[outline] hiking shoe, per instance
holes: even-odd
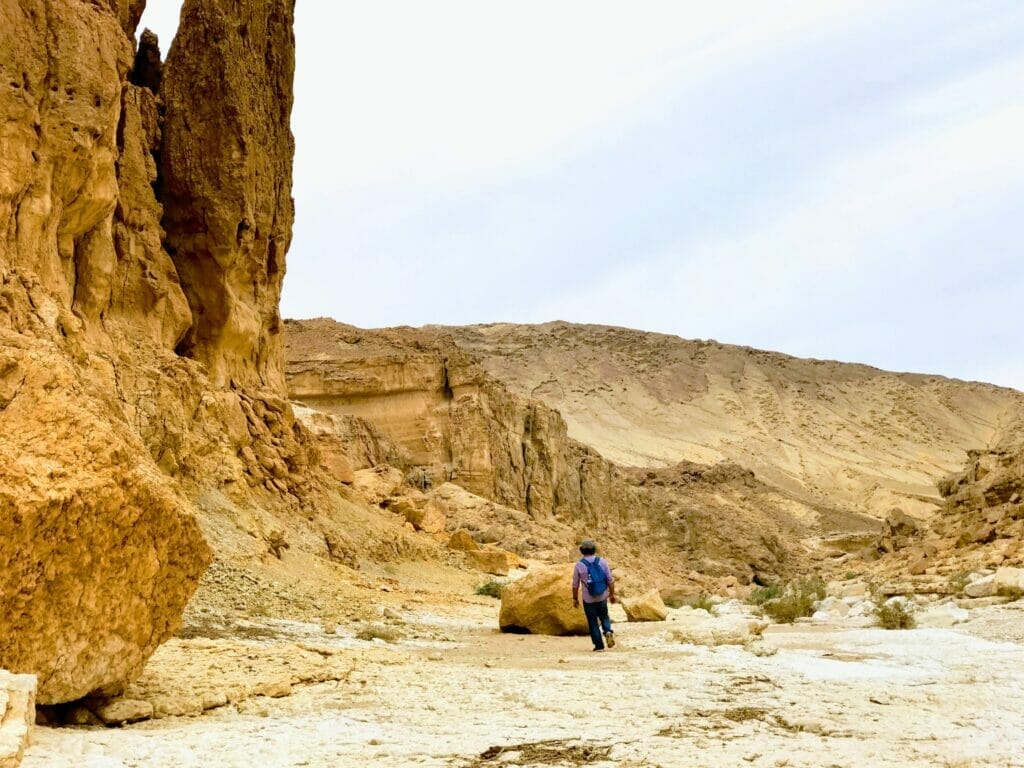
[[[606,649],[602,648],[596,647],[592,649],[594,653],[595,652],[602,652]]]
[[[608,648],[614,648],[615,644],[614,632],[608,632],[604,634],[605,641]]]

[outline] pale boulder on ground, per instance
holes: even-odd
[[[15,768],[20,764],[24,751],[28,745],[31,729],[35,721],[35,696],[37,683],[35,675],[16,675],[0,669],[0,768]]]
[[[737,615],[713,616],[702,610],[680,611],[674,618],[674,625],[671,636],[678,642],[704,646],[735,645],[747,646],[759,640],[768,625],[765,621],[749,616]]]
[[[996,571],[993,577],[994,590],[996,594],[1006,593],[1011,594],[1024,594],[1024,569],[1013,567],[1000,567]]]
[[[509,584],[502,590],[499,625],[503,632],[524,632],[549,635],[582,635],[587,633],[587,623],[582,608],[573,608],[571,600],[571,585],[574,563],[541,568],[526,574],[523,578]]]
[[[975,598],[990,597],[996,593],[995,575],[993,574],[982,576],[974,576],[970,582],[965,586],[963,592],[968,597]]]
[[[154,706],[151,702],[128,698],[122,698],[99,702],[89,707],[90,711],[106,725],[120,725],[151,719],[154,714]]]
[[[925,628],[947,628],[968,621],[970,617],[969,611],[950,602],[933,605],[915,615],[915,622],[917,626]]]
[[[624,598],[620,600],[628,620],[632,622],[664,621],[668,615],[668,611],[657,589],[653,589],[634,598]]]

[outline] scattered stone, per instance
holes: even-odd
[[[673,627],[671,634],[676,642],[707,646],[730,645],[749,645],[761,637],[768,623],[765,621],[749,617],[731,615],[722,617],[701,618],[702,611],[693,611],[690,615],[680,617],[680,622]]]
[[[119,726],[128,723],[143,721],[152,718],[154,714],[154,705],[150,702],[133,699],[120,698],[97,702],[89,706],[90,711],[105,724],[109,726]]]
[[[508,574],[509,568],[505,551],[499,550],[482,549],[484,550],[471,550],[465,552],[466,558],[469,565],[477,570],[494,575],[504,576]]]
[[[952,602],[932,606],[914,615],[917,626],[928,628],[948,628],[970,619],[970,612]]]
[[[994,574],[972,580],[964,587],[963,592],[967,597],[977,598],[993,596],[996,591],[995,578]]]
[[[37,681],[34,675],[16,675],[0,669],[0,768],[16,768],[20,763],[25,749],[28,745],[35,720],[35,696],[37,688]]]
[[[863,582],[852,582],[854,583],[845,584],[842,589],[841,596],[846,597],[864,597],[867,593],[867,585]]]
[[[664,621],[668,615],[668,611],[657,589],[653,589],[635,598],[624,598],[619,601],[626,614],[628,620],[632,622]]]
[[[436,500],[430,499],[418,506],[413,505],[403,506],[401,512],[405,517],[407,522],[412,524],[416,530],[434,534],[444,533],[446,522],[446,516],[443,508]]]
[[[993,576],[994,591],[998,594],[1002,592],[1017,593],[1021,594],[1024,593],[1024,568],[1008,567],[999,567]]]
[[[457,551],[471,551],[478,550],[479,546],[470,533],[464,529],[459,529],[450,536],[448,543],[448,548]]]

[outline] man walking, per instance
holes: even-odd
[[[606,561],[596,555],[596,545],[591,539],[582,540],[579,548],[582,558],[575,565],[572,583],[573,608],[579,608],[579,588],[583,586],[583,606],[595,651],[603,651],[606,643],[608,648],[614,647],[615,642],[608,611],[608,602],[616,603],[614,580],[612,572]]]

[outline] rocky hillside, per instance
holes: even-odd
[[[938,480],[962,466],[969,450],[993,447],[1011,432],[1024,412],[1024,393],[989,385],[925,375],[892,373],[861,365],[803,359],[747,348],[618,328],[557,322],[536,326],[502,324],[441,329],[464,351],[477,357],[486,371],[518,394],[538,399],[562,413],[571,436],[623,466],[662,467],[684,460],[707,464],[729,460],[752,470],[760,478],[813,505],[822,505],[883,517],[894,505],[920,517],[939,507]]]
[[[889,573],[908,573],[912,575],[954,574],[999,567],[1024,565],[1024,442],[1018,437],[990,450],[971,452],[964,468],[941,481],[939,487],[945,501],[938,514],[926,521],[889,520],[878,547],[882,558],[878,570]],[[1024,436],[1024,428],[1015,434]]]
[[[401,468],[409,484],[426,492],[453,483],[504,508],[527,513],[496,539],[504,546],[531,558],[563,551],[583,530],[603,537],[615,553],[668,585],[685,581],[694,571],[715,576],[769,580],[796,570],[806,559],[809,540],[819,536],[870,529],[870,522],[823,505],[810,505],[754,476],[750,471],[725,461],[714,466],[685,462],[661,468],[627,469],[610,462],[591,447],[571,438],[560,414],[540,400],[517,395],[483,370],[477,357],[458,348],[445,333],[407,328],[367,331],[327,320],[291,321],[286,321],[288,351],[287,378],[292,398],[302,404],[299,414],[318,435],[323,452],[342,480],[351,483],[353,472],[387,464]]]
[[[168,62],[162,66],[155,37],[147,33],[136,51],[135,30],[145,4],[142,0],[0,0],[0,461],[0,667],[39,675],[39,701],[47,705],[120,688],[180,623],[181,612],[212,556],[206,542],[223,543],[236,528],[237,548],[259,550],[258,529],[295,514],[321,491],[315,456],[284,395],[278,300],[292,221],[290,112],[294,47],[291,2],[186,0]],[[223,524],[226,510],[247,523]]]

